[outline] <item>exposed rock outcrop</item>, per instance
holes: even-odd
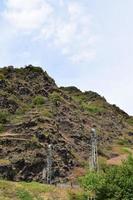
[[[90,145],[90,129],[95,125],[97,130],[99,143],[98,150],[100,156],[110,158],[112,151],[111,147],[119,143],[126,142],[130,145],[132,144],[133,130],[133,126],[132,119],[126,113],[115,106],[110,105],[105,99],[96,93],[91,91],[87,92],[83,92],[75,87],[64,87],[58,88],[53,79],[48,76],[49,75],[40,68],[31,65],[24,68],[17,69],[11,66],[0,69],[0,175],[4,178],[12,180],[29,180],[44,181],[42,174],[45,170],[47,166],[47,153],[48,145],[52,143],[52,178],[53,182],[67,180],[76,168],[83,168],[88,165]]]

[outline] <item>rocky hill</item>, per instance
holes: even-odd
[[[121,153],[125,147],[131,148],[133,141],[133,118],[116,106],[108,103],[105,98],[92,91],[84,92],[81,91],[75,87],[58,87],[53,79],[48,76],[47,72],[44,72],[41,68],[30,65],[23,68],[15,68],[11,66],[2,68],[0,68],[0,177],[12,180],[25,180],[29,181],[33,180],[42,182],[42,176],[43,170],[47,165],[47,154],[48,144],[52,144],[52,158],[53,162],[52,169],[52,180],[57,181],[68,180],[84,173],[88,166],[89,161],[90,141],[90,131],[92,127],[96,127],[98,138],[98,146],[99,160],[101,161],[109,159]]]

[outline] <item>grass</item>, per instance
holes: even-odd
[[[50,118],[54,117],[53,116],[53,114],[51,110],[46,108],[43,108],[41,112],[42,116]]]
[[[122,145],[125,146],[123,145],[128,146],[129,144],[129,142],[127,138],[120,138],[118,142],[119,145]]]
[[[101,106],[93,104],[90,104],[82,102],[81,104],[81,108],[85,111],[92,113],[97,113],[105,111],[103,110],[105,109]]]
[[[84,95],[76,95],[72,96],[72,99],[81,106],[80,107],[80,108],[89,113],[95,114],[100,112],[104,112],[105,110],[104,103],[102,101],[98,101],[98,100],[93,102],[89,101],[88,100],[86,96]]]
[[[45,193],[49,191],[51,191],[52,192],[54,188],[53,186],[46,185],[35,182],[28,183],[26,182],[22,182],[21,184],[24,189],[26,190],[26,189],[30,191],[31,191],[31,193],[38,195],[41,193]]]
[[[82,102],[86,101],[86,100],[85,96],[81,95],[74,95],[76,96],[72,96],[72,99],[78,103],[82,103]]]
[[[127,145],[129,146],[125,145],[124,146],[122,145],[116,145],[112,147],[111,150],[111,151],[119,154],[119,155],[128,154],[129,154],[129,155],[133,153],[132,145]]]
[[[22,123],[24,120],[24,116],[22,115],[23,116],[19,115],[15,115],[13,116],[11,117],[13,118],[10,118],[11,123],[15,124],[20,123]]]
[[[20,107],[19,108],[16,112],[17,115],[21,115],[24,114],[29,111],[32,107],[32,105],[30,104],[25,104],[19,103]]]
[[[124,153],[131,154],[133,153],[132,149],[128,147],[122,147],[122,150]]]
[[[35,182],[29,182],[31,183],[23,182],[14,182],[2,180],[0,180],[0,200],[87,200],[87,195],[80,189],[75,189],[67,188],[62,189],[57,187],[39,183]]]
[[[23,189],[18,189],[16,193],[17,197],[21,200],[33,200],[33,196],[27,191]]]
[[[69,196],[69,200],[88,200],[88,195],[84,193],[70,193]]]
[[[40,106],[42,107],[38,106],[36,109],[36,111],[40,116],[41,117],[52,118],[53,116],[53,112],[51,108],[43,106],[44,107]]]
[[[127,123],[130,125],[133,125],[133,117],[129,117],[131,118],[127,119]]]
[[[0,165],[6,165],[10,164],[10,161],[5,159],[0,159]]]
[[[14,124],[21,123],[23,123],[25,121],[25,117],[29,116],[31,114],[27,114],[30,112],[31,105],[26,105],[22,107],[17,110],[17,111],[14,115],[10,115],[10,122]],[[38,107],[37,105],[35,109],[34,107],[35,112],[39,114],[41,116],[39,117],[51,118],[53,117],[53,113],[51,109],[52,108],[48,108],[44,106],[43,107],[39,105]],[[0,125],[0,129],[1,131],[1,127]],[[32,109],[31,110],[32,112]]]
[[[16,195],[16,185],[13,183],[8,181],[0,180],[0,200],[19,200]]]
[[[1,195],[0,196],[0,200],[44,200],[46,199],[41,197],[44,196],[44,198],[46,193],[51,192],[54,190],[54,187],[34,182],[29,183],[21,182],[18,183],[9,181],[0,180],[0,191]]]

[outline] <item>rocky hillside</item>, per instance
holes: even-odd
[[[98,139],[99,143],[98,148],[99,158],[101,162],[121,153],[125,147],[131,148],[133,141],[133,118],[123,111],[114,105],[110,105],[105,99],[96,93],[91,91],[87,92],[82,92],[75,87],[57,87],[54,80],[48,76],[48,74],[38,67],[34,67],[30,65],[23,68],[18,69],[11,66],[2,68],[0,70],[0,173],[1,177],[11,180],[29,180],[42,181],[42,172],[45,167],[46,169],[48,144],[52,144],[53,155],[52,178],[53,182],[58,181],[73,179],[84,172],[88,165],[90,145],[90,131],[92,127],[96,127],[98,135]]]

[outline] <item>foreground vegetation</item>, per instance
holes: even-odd
[[[73,189],[68,187],[64,188],[57,187],[49,185],[42,184],[34,182],[29,183],[23,182],[14,182],[2,180],[0,180],[0,200],[87,200],[87,196],[83,190],[81,189]]]
[[[80,183],[83,188],[87,191],[95,196],[97,200],[133,200],[133,157],[130,156],[127,161],[124,161],[123,164],[119,166],[105,167],[103,171],[95,173],[96,172],[90,172],[85,176],[81,178],[80,179]]]

